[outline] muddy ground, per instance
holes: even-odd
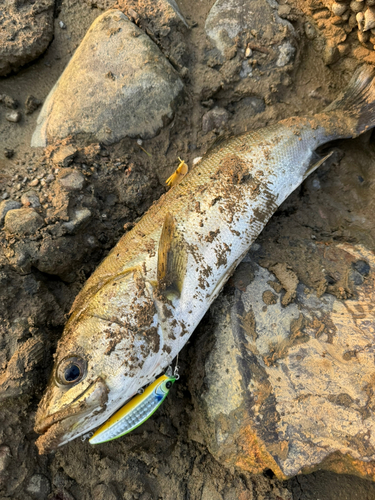
[[[19,123],[9,123],[0,109],[0,195],[18,201],[31,186],[40,198],[44,226],[35,238],[21,232],[16,236],[0,231],[0,498],[25,499],[37,498],[72,499],[133,499],[316,500],[375,499],[375,485],[353,476],[340,476],[322,471],[281,482],[274,479],[271,470],[260,476],[226,468],[214,460],[194,432],[195,409],[189,390],[189,382],[195,375],[190,363],[197,347],[197,337],[210,334],[210,312],[205,318],[180,355],[181,380],[155,416],[126,438],[96,447],[77,439],[49,456],[39,456],[34,443],[37,437],[33,430],[34,415],[49,376],[54,349],[63,329],[70,306],[85,280],[120,237],[165,190],[165,181],[176,167],[179,155],[190,165],[210,147],[218,135],[237,134],[291,116],[321,111],[345,85],[358,62],[358,46],[354,36],[346,55],[330,66],[324,64],[322,53],[305,35],[306,12],[295,2],[290,1],[291,11],[289,17],[296,31],[297,54],[288,74],[276,90],[260,88],[255,96],[240,91],[234,82],[235,66],[227,68],[227,79],[221,87],[206,72],[204,22],[214,0],[196,0],[193,8],[188,0],[179,1],[182,11],[193,28],[186,34],[188,51],[182,56],[186,92],[173,121],[156,138],[143,142],[141,149],[135,140],[128,139],[109,147],[95,145],[80,151],[70,166],[84,174],[85,188],[82,195],[63,195],[55,180],[66,171],[51,160],[52,147],[45,151],[29,147],[38,112],[24,114],[24,102],[30,94],[43,101],[68,62],[91,23],[102,11],[90,2],[64,0],[57,2],[54,39],[44,55],[16,74],[0,79],[0,94],[8,94],[19,102],[22,118]],[[335,155],[317,171],[281,206],[260,237],[265,261],[286,262],[307,286],[319,290],[323,288],[343,299],[341,285],[334,275],[321,274],[319,265],[299,241],[307,237],[328,243],[333,240],[360,242],[375,250],[375,233],[373,220],[375,141],[368,133],[364,138],[334,143]],[[78,204],[88,207],[92,215],[88,223],[73,235],[63,234],[60,224]],[[229,113],[228,122],[219,130],[202,133],[202,116],[215,105],[225,107]],[[5,158],[4,149],[15,150],[11,158]],[[260,64],[264,53],[258,52]],[[36,266],[33,255],[39,255]]]

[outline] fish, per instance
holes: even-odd
[[[312,116],[288,118],[266,127],[248,132],[215,145],[188,174],[155,202],[136,225],[125,234],[88,279],[72,305],[71,312],[56,350],[51,376],[36,413],[35,430],[40,435],[36,442],[40,454],[48,453],[101,425],[143,387],[152,382],[169,366],[185,344],[224,285],[278,207],[325,159],[316,160],[316,149],[329,141],[355,137],[375,126],[375,69],[364,65],[355,71],[346,89],[323,111]]]
[[[146,421],[157,409],[163,402],[177,378],[175,376],[164,374],[156,380],[142,393],[136,396],[117,412],[94,433],[89,439],[90,444],[98,444],[119,438],[132,431]]]

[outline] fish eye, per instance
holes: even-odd
[[[172,387],[172,382],[171,381],[167,381],[166,384],[166,388],[169,389]]]
[[[58,383],[64,385],[73,385],[81,380],[86,373],[87,369],[86,363],[84,359],[78,356],[69,356],[61,360],[56,369],[55,378]]]

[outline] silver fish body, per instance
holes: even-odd
[[[209,154],[178,184],[156,202],[133,229],[123,237],[89,279],[73,304],[72,313],[58,346],[52,379],[38,409],[35,430],[45,434],[38,439],[39,451],[46,452],[87,432],[104,422],[141,387],[153,381],[171,362],[185,344],[222,287],[277,208],[311,171],[311,159],[317,147],[333,139],[356,136],[374,124],[373,70],[366,69],[358,73],[346,92],[323,113],[310,118],[291,118],[271,126],[233,138]],[[82,366],[81,377],[69,384],[64,378],[76,361],[72,362],[74,355]],[[363,115],[372,117],[368,124],[363,122]],[[68,413],[72,405],[76,411]]]

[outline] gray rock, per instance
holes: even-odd
[[[4,151],[4,156],[9,159],[13,157],[15,152],[14,150],[9,148],[5,148]]]
[[[77,148],[70,144],[66,145],[63,145],[59,147],[54,151],[52,159],[54,164],[58,166],[66,167],[71,163],[73,162],[74,158],[77,153]]]
[[[40,200],[38,195],[35,191],[31,190],[29,190],[21,196],[21,202],[25,207],[29,207],[36,208],[40,207]]]
[[[18,102],[10,96],[6,94],[0,94],[0,104],[2,104],[6,107],[10,109],[16,109],[18,106]]]
[[[62,227],[69,233],[73,233],[84,226],[89,220],[91,216],[91,211],[87,208],[83,208],[75,211],[73,216],[70,221],[62,223]]]
[[[279,25],[286,26],[290,35],[294,31],[291,24],[287,21],[280,19],[267,0],[217,0],[211,9],[206,19],[205,28],[206,33],[220,53],[225,59],[227,51],[231,49],[235,44],[236,37],[251,31],[263,32],[266,25],[271,36],[275,36],[279,30]]]
[[[33,234],[42,227],[44,223],[42,217],[32,208],[20,208],[8,211],[5,217],[5,222],[4,227],[9,233],[17,235],[21,237],[29,234]]]
[[[373,253],[360,245],[356,246],[341,243],[330,245],[330,259],[334,262],[341,261],[368,274],[365,280],[354,281],[354,296],[348,300],[341,300],[330,294],[317,295],[303,285],[294,283],[297,298],[286,306],[282,305],[284,293],[280,288],[289,286],[286,282],[278,284],[275,275],[257,263],[256,254],[251,252],[240,265],[231,279],[235,292],[218,297],[210,314],[215,324],[213,337],[202,339],[197,349],[197,370],[202,362],[205,369],[191,387],[197,410],[193,424],[198,426],[197,435],[204,436],[211,452],[220,462],[256,473],[271,469],[279,479],[322,469],[355,474],[372,478],[375,455],[375,417],[373,411],[373,396],[369,392],[373,377],[373,352],[375,323],[372,311],[375,297],[375,259]],[[280,269],[274,270],[283,279]]]
[[[34,95],[28,95],[25,102],[25,106],[26,114],[32,114],[42,103],[42,101],[41,101],[33,96]]]
[[[202,120],[202,130],[204,134],[205,134],[215,129],[219,129],[223,127],[228,121],[229,115],[228,111],[223,108],[218,107],[214,107],[214,108],[203,115]]]
[[[43,500],[47,498],[51,490],[50,482],[47,477],[42,474],[34,474],[31,478],[25,490],[33,497],[39,500]]]
[[[294,57],[296,50],[292,45],[290,42],[286,42],[280,46],[279,49],[279,56],[276,63],[276,66],[281,67],[283,67],[290,63]]]
[[[75,170],[67,169],[62,174],[58,180],[61,186],[68,191],[78,191],[82,189],[84,185],[85,179],[83,175],[79,172]]]
[[[157,47],[142,30],[129,21],[123,13],[117,10],[111,10],[98,17],[94,22],[62,75],[51,91],[44,104],[38,119],[38,124],[32,138],[32,146],[43,146],[69,135],[78,136],[89,141],[100,141],[106,143],[115,143],[126,136],[148,138],[155,136],[166,123],[173,118],[174,107],[183,87],[182,81]]]
[[[335,63],[336,62],[340,59],[340,54],[339,50],[337,46],[331,43],[327,43],[323,52],[323,60],[326,65],[330,65]]]
[[[6,0],[1,2],[0,7],[0,18],[1,22],[0,39],[0,76],[4,76],[39,57],[46,49],[51,41],[53,36],[53,20],[54,0],[36,0],[32,2],[27,2],[15,0]]]
[[[0,226],[2,226],[3,225],[6,214],[11,210],[21,208],[21,203],[18,202],[13,200],[5,200],[0,203]]]
[[[20,111],[12,111],[8,113],[6,113],[5,117],[7,121],[16,123],[20,121],[22,116]]]

